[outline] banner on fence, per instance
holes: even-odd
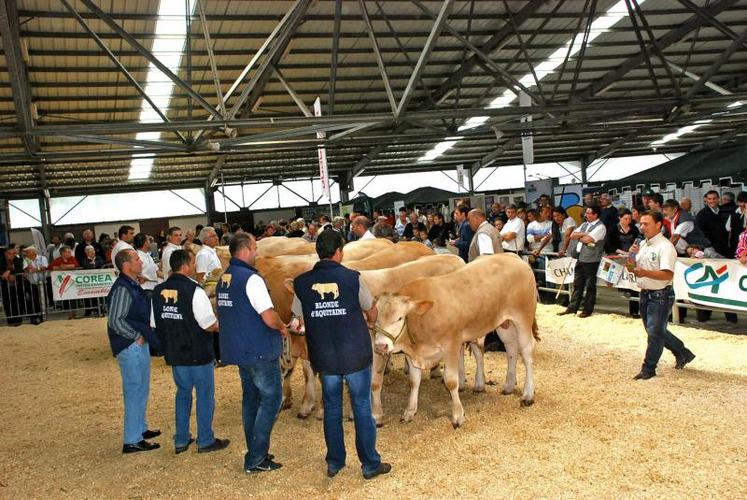
[[[574,277],[574,271],[577,260],[570,257],[564,257],[562,258],[545,260],[545,277],[547,282],[559,285],[564,285],[573,283]]]
[[[116,278],[116,274],[114,269],[102,269],[98,270],[78,270],[52,271],[51,277],[54,301],[88,298],[103,297],[107,296]]]
[[[710,260],[678,259],[675,268],[674,287],[677,300],[686,300],[701,305],[747,312],[747,266],[742,265],[736,260]]]

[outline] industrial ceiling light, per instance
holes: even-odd
[[[184,1],[162,0],[159,3],[153,43],[151,51],[169,70],[176,74],[178,71],[185,44],[187,27],[185,20],[187,14],[193,12],[196,4],[196,0],[189,0],[189,8]],[[173,82],[164,75],[150,62],[148,69],[144,89],[158,108],[165,112],[170,102],[174,87]],[[155,158],[150,155],[146,157],[133,157],[130,166],[129,180],[147,180],[150,176]],[[161,118],[148,102],[142,101],[139,122],[144,123],[160,122]],[[157,140],[161,137],[159,132],[144,132],[136,134],[136,140]]]

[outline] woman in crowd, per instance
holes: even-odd
[[[82,268],[88,270],[101,269],[104,264],[103,260],[97,255],[93,246],[89,245],[85,247],[85,257],[82,262],[80,262]],[[98,312],[98,308],[99,302],[104,299],[100,297],[96,298],[90,298],[84,299],[85,315],[86,317],[94,315]]]
[[[71,247],[63,244],[60,251],[60,257],[54,260],[50,265],[50,269],[58,271],[63,270],[70,270],[80,268],[79,264],[73,255]],[[62,301],[62,306],[64,310],[69,311],[68,319],[75,319],[76,317],[77,300],[73,299],[74,300],[68,300]]]
[[[296,221],[292,221],[289,226],[290,230],[285,236],[289,238],[302,237],[304,236],[304,232],[299,227],[299,223]]]
[[[22,277],[23,269],[23,262],[18,253],[18,249],[15,244],[10,243],[0,258],[0,292],[8,326],[18,326],[22,324],[23,320],[22,316],[25,312],[24,293],[24,281]]]
[[[747,265],[747,226],[739,236],[737,248],[735,257],[736,257],[742,265]]]
[[[636,228],[640,233],[640,219],[641,215],[645,212],[644,206],[639,206],[637,205],[631,209],[631,215],[633,223]]]
[[[619,214],[619,221],[617,225],[617,231],[614,236],[616,252],[619,254],[627,255],[628,251],[640,234],[639,230],[633,223],[633,218],[632,211],[622,208]],[[639,302],[635,300],[629,300],[629,312],[631,316],[638,317],[639,313]],[[639,297],[639,293],[631,290],[624,293],[630,297]]]

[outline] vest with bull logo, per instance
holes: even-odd
[[[172,366],[195,366],[207,364],[214,360],[213,339],[213,333],[207,332],[201,328],[195,319],[192,307],[194,293],[199,285],[188,277],[174,272],[165,282],[158,285],[154,288],[152,300],[153,306],[153,313],[157,331],[160,337],[166,363]]]
[[[359,300],[360,282],[360,274],[330,260],[322,260],[315,265],[313,269],[297,277],[294,282],[295,292],[302,305],[310,362],[315,371],[330,375],[344,375],[359,371],[371,365],[373,358],[371,340]]]
[[[251,276],[257,274],[256,269],[233,257],[229,266],[219,280],[216,288],[220,331],[220,339],[221,363],[236,365],[250,365],[277,362],[282,351],[282,338],[278,331],[266,326],[260,315],[253,307],[246,294],[246,285]]]

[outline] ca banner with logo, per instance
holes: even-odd
[[[51,275],[53,294],[53,299],[56,301],[86,298],[104,297],[107,296],[116,278],[116,274],[114,269],[102,269],[100,270],[78,270],[52,271]]]
[[[747,266],[742,265],[736,260],[712,260],[678,259],[675,269],[674,288],[677,299],[686,300],[701,305],[747,312]]]

